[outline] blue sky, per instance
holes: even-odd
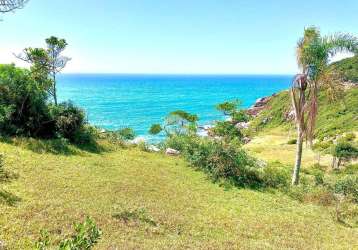
[[[296,72],[295,45],[305,26],[314,25],[320,27],[324,34],[340,31],[358,35],[358,0],[313,0],[309,1],[265,0],[143,0],[30,0],[25,8],[14,13],[3,15],[0,24],[0,63],[15,62],[22,66],[13,56],[13,52],[19,53],[23,47],[43,46],[44,39],[52,35],[67,39],[69,46],[65,54],[73,58],[68,65],[65,72],[118,73],[189,73],[288,74]]]

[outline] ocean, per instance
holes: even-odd
[[[132,127],[138,135],[150,140],[156,139],[147,134],[152,123],[161,123],[168,113],[179,109],[199,115],[201,125],[211,124],[215,120],[224,119],[223,115],[214,108],[216,104],[230,100],[241,99],[243,109],[251,106],[258,98],[270,95],[279,91],[289,88],[292,79],[292,75],[141,75],[119,74],[61,74],[58,79],[58,92],[59,100],[64,101],[70,100],[84,109],[87,113],[88,122],[96,126],[109,130],[114,130],[126,127]]]

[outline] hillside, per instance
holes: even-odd
[[[331,249],[338,246],[342,249],[348,249],[358,244],[357,229],[346,227],[332,221],[331,210],[324,207],[302,203],[278,192],[258,191],[247,189],[225,188],[213,183],[202,173],[187,167],[186,163],[180,158],[172,158],[158,154],[142,152],[137,149],[115,149],[105,145],[100,152],[91,153],[69,146],[54,147],[50,144],[39,141],[4,141],[0,143],[0,149],[6,156],[6,170],[16,176],[6,183],[2,183],[0,208],[2,212],[0,216],[0,240],[11,249],[32,249],[33,242],[37,240],[41,229],[47,229],[51,234],[51,241],[56,242],[71,232],[72,223],[81,221],[87,216],[91,216],[103,231],[103,235],[95,249],[256,249],[260,248],[271,249],[283,248],[298,249]],[[145,219],[121,220],[116,215],[140,210]]]
[[[358,131],[358,88],[350,88],[340,93],[333,99],[331,95],[324,91],[320,91],[319,102],[319,110],[316,127],[316,137],[321,138],[335,135],[347,132]],[[294,128],[294,125],[292,121],[292,117],[289,117],[291,109],[291,101],[289,91],[284,91],[271,98],[266,107],[251,123],[252,130],[257,131],[265,129],[270,129],[279,127],[288,129],[289,128]]]
[[[353,57],[344,59],[340,61],[336,62],[331,65],[331,67],[341,73],[341,74],[344,78],[345,81],[358,82],[358,55]]]

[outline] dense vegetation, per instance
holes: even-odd
[[[344,59],[338,62],[333,63],[331,67],[333,69],[339,72],[339,73],[343,78],[343,80],[347,81],[356,82],[357,84],[358,80],[358,56],[354,56],[354,57]]]

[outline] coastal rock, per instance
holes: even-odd
[[[275,94],[271,95],[273,96],[264,97],[257,99],[255,103],[247,110],[247,114],[255,117],[263,110],[265,109],[268,103],[272,98],[273,97],[277,95]]]
[[[252,107],[247,110],[247,114],[251,116],[256,117],[261,111],[265,109],[265,106],[260,106],[262,107]]]
[[[148,148],[149,151],[154,152],[160,152],[160,150],[157,146],[153,145],[149,145]]]
[[[262,120],[262,124],[266,124],[273,118],[271,117],[266,117]]]
[[[240,122],[236,124],[235,127],[240,130],[243,129],[248,129],[250,124],[249,122]]]
[[[180,151],[170,148],[167,148],[165,152],[167,156],[168,155],[175,156],[180,155]]]
[[[143,143],[145,143],[145,138],[143,137],[136,137],[136,138],[128,142],[131,144],[137,145]]]
[[[254,105],[252,106],[255,107],[260,107],[264,106],[271,100],[272,96],[267,96],[269,97],[264,97],[257,99]]]

